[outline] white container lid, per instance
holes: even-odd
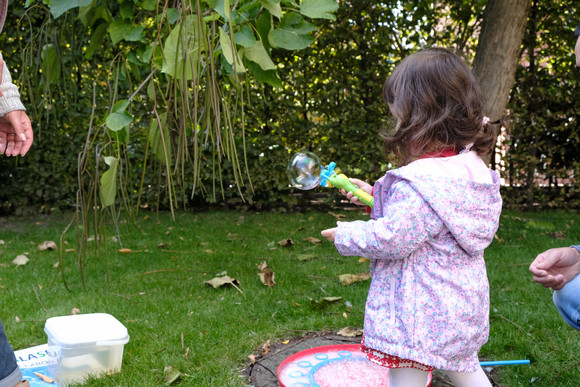
[[[84,314],[54,317],[47,319],[44,329],[48,336],[54,343],[62,348],[72,348],[94,346],[100,346],[119,345],[126,344],[129,340],[128,332],[125,326],[121,323],[113,316],[105,313],[95,313],[93,314]]]

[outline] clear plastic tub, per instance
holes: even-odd
[[[47,320],[44,328],[48,338],[48,351],[57,357],[58,361],[49,367],[50,373],[61,386],[81,382],[89,376],[100,376],[104,374],[110,374],[121,370],[124,346],[129,341],[129,337],[126,327],[113,316],[103,313],[77,315],[54,317]]]

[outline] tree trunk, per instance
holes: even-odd
[[[492,120],[503,119],[510,91],[515,81],[515,73],[518,65],[521,48],[532,0],[490,0],[486,6],[484,13],[482,27],[473,66],[473,71],[480,83],[484,101],[484,112]]]

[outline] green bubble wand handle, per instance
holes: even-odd
[[[320,185],[325,186],[332,186],[351,192],[363,203],[367,205],[372,208],[374,203],[373,197],[368,193],[355,185],[343,174],[337,174],[334,170],[336,165],[333,161],[326,168],[321,171],[321,180]]]

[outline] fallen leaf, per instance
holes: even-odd
[[[29,262],[29,258],[24,255],[18,255],[12,262],[13,264],[18,266],[25,265]]]
[[[204,283],[209,285],[216,289],[225,285],[229,285],[238,286],[240,285],[239,281],[227,275],[219,277],[215,277],[209,281],[205,281]]]
[[[333,216],[334,218],[335,216],[335,219],[339,220],[343,220],[347,218],[347,216],[343,214],[338,214],[331,212],[328,213]]]
[[[45,241],[38,245],[38,249],[41,251],[50,250],[56,250],[57,248],[57,246],[55,242],[51,241]]]
[[[254,363],[255,365],[256,360],[256,356],[254,354],[250,354],[249,356],[248,354],[248,357],[253,365]]]
[[[276,285],[275,280],[275,274],[267,264],[266,261],[265,261],[258,265],[259,272],[258,275],[261,281],[264,285],[269,287],[271,288]]]
[[[338,331],[337,334],[344,337],[355,337],[360,336],[363,334],[363,330],[359,328],[355,328],[345,327]]]
[[[346,312],[342,312],[344,313],[342,314],[345,319],[349,318],[348,317],[348,314]]]
[[[33,372],[34,374],[35,375],[43,381],[43,382],[48,383],[55,383],[55,381],[51,378],[48,376],[37,372]]]
[[[263,344],[262,349],[262,354],[265,355],[271,351],[270,344],[271,346],[271,340],[267,340],[267,342]]]
[[[300,261],[306,261],[311,260],[317,258],[317,256],[313,254],[301,254],[297,256],[297,259]]]
[[[73,315],[77,315],[76,314],[80,313],[80,309],[78,308],[74,308],[71,310],[71,314]]]
[[[349,285],[353,283],[369,280],[371,277],[369,273],[362,273],[358,274],[345,274],[339,275],[339,282],[343,285]]]
[[[556,231],[556,232],[547,232],[545,233],[553,238],[558,239],[566,239],[566,236],[564,232],[560,231]]]
[[[292,240],[293,239],[287,238],[289,239],[284,239],[280,241],[277,242],[278,245],[282,247],[289,247],[295,244],[294,243]]]
[[[287,344],[291,341],[289,340],[284,340],[286,341],[282,341],[281,344]]]
[[[171,366],[166,366],[164,370],[164,375],[165,385],[168,386],[176,382],[181,376],[181,374],[179,370]]]
[[[0,245],[4,245],[5,244],[4,240],[0,240]]]
[[[20,322],[20,318],[17,316],[15,316],[15,320],[17,323]]]
[[[311,305],[316,309],[320,309],[325,307],[329,305],[330,304],[335,303],[341,300],[343,298],[341,297],[325,297],[319,300],[314,300],[314,298],[311,302]]]
[[[322,243],[322,240],[317,238],[312,237],[308,237],[304,239],[304,240],[313,244],[317,244]]]
[[[128,248],[122,248],[118,250],[119,253],[123,253],[125,254],[132,253],[132,250]]]
[[[357,262],[359,263],[370,262],[370,259],[364,257],[360,257]]]

